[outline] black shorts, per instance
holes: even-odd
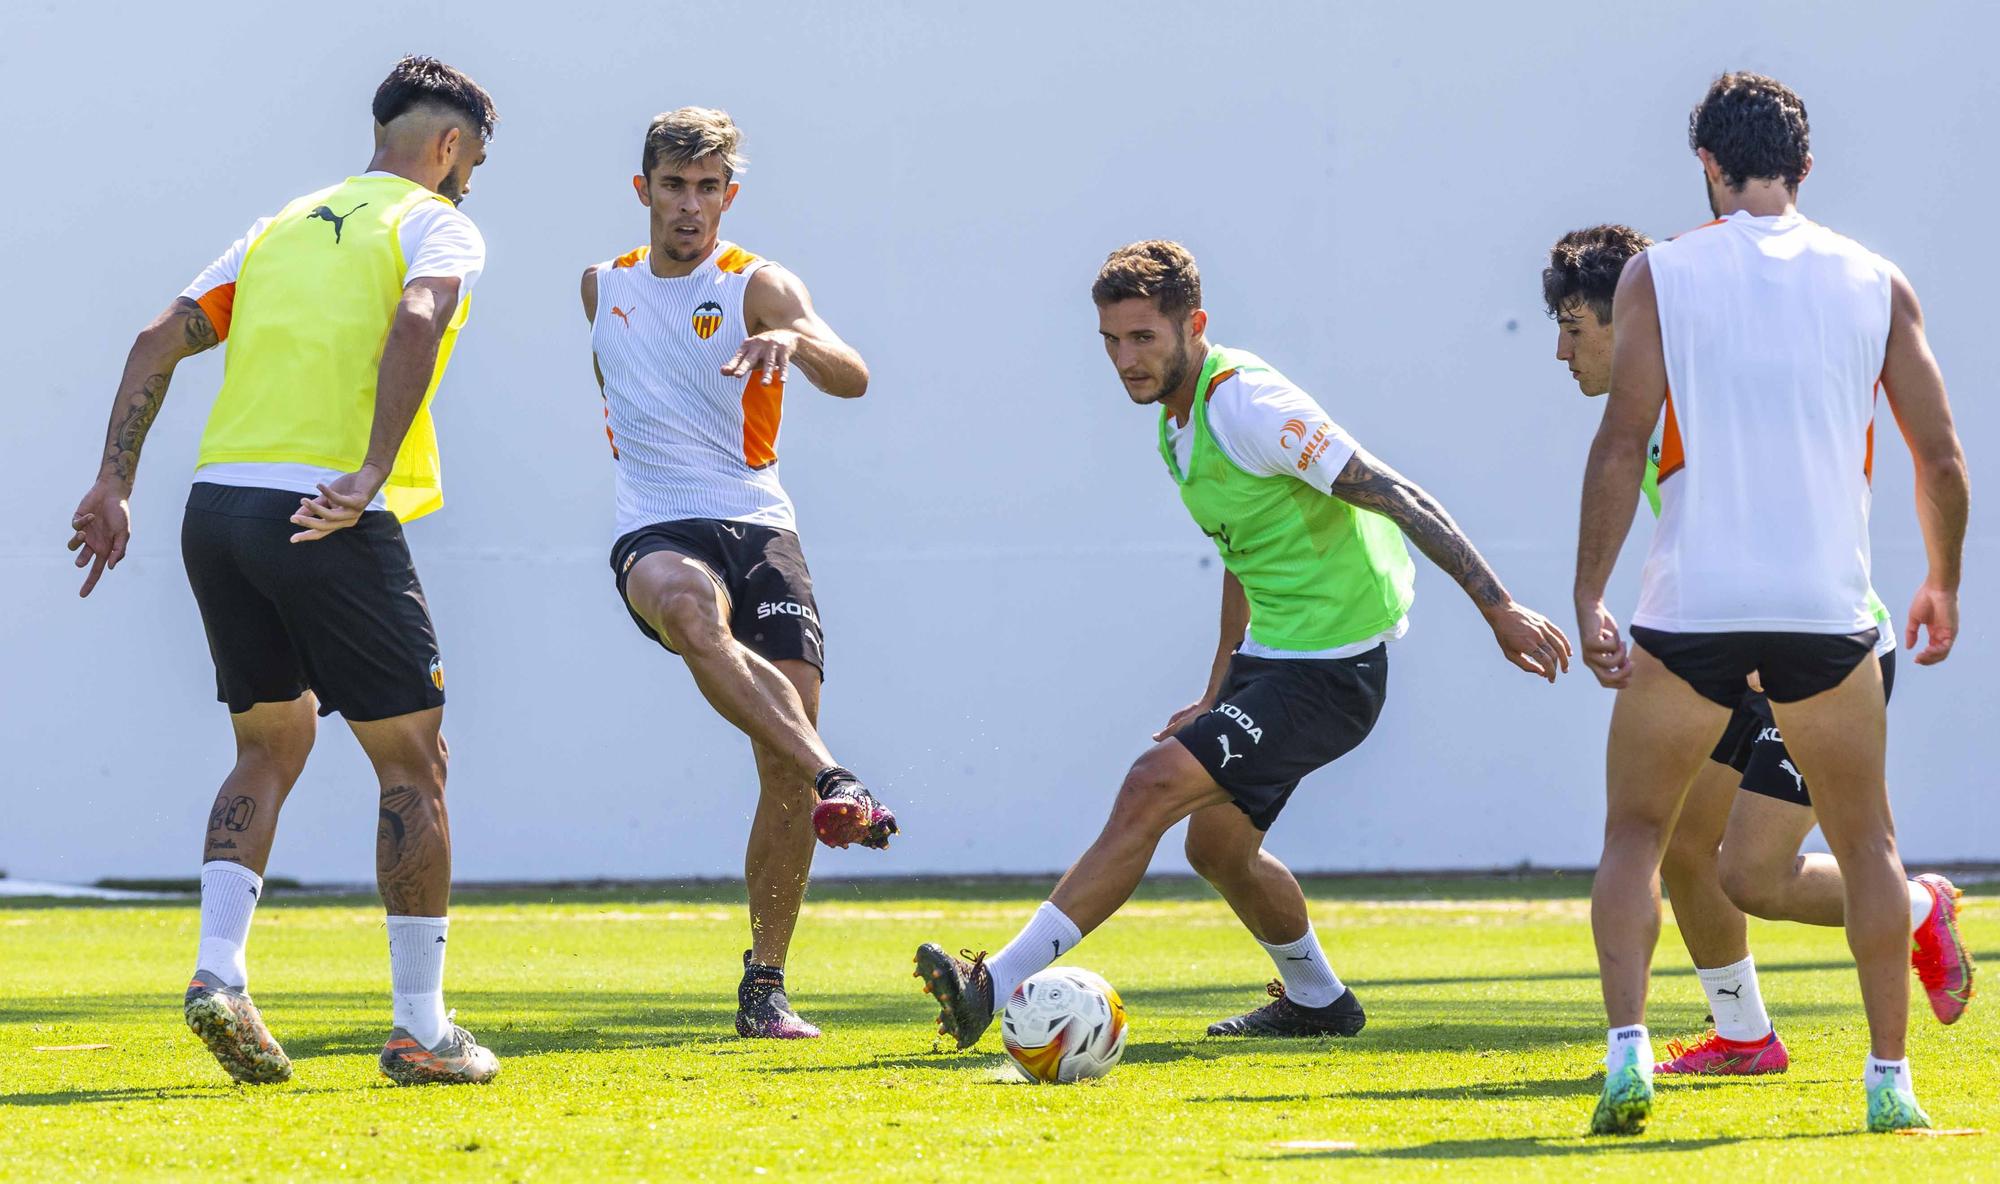
[[[1260,830],[1268,830],[1303,777],[1351,751],[1371,732],[1386,699],[1387,644],[1349,659],[1268,659],[1238,654],[1232,657],[1216,707],[1182,727],[1175,736]]]
[[[609,558],[620,596],[641,632],[670,651],[676,652],[631,605],[626,595],[627,575],[639,558],[663,550],[685,554],[703,564],[727,600],[731,633],[742,645],[769,661],[802,660],[823,671],[824,636],[812,589],[811,576],[795,532],[773,527],[716,519],[683,519],[640,528],[617,539]]]
[[[1765,695],[1748,691],[1733,716],[1711,758],[1741,773],[1740,789],[1811,809],[1812,805],[1808,786],[1792,762]],[[1880,661],[1886,703],[1893,690],[1895,670],[1895,650],[1882,653]]]
[[[1741,704],[1748,674],[1757,673],[1769,699],[1781,703],[1797,702],[1838,687],[1873,651],[1880,637],[1876,627],[1850,634],[1823,634],[1782,632],[1680,633],[1633,626],[1631,639],[1706,698],[1733,710]]]
[[[238,714],[259,703],[293,701],[309,688],[318,696],[321,716],[337,712],[356,723],[384,719],[443,705],[444,672],[432,620],[398,520],[388,511],[363,511],[357,524],[315,541],[293,544],[288,539],[300,529],[289,521],[303,495],[285,490],[228,487],[198,481],[190,492],[181,535],[184,562],[216,667],[218,699]]]

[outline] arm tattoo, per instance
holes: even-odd
[[[147,436],[162,407],[170,378],[169,373],[155,373],[148,376],[138,388],[123,395],[114,419],[112,438],[106,450],[104,465],[116,473],[120,480],[129,485],[133,482],[141,451]]]
[[[1331,494],[1357,507],[1383,515],[1395,522],[1407,537],[1440,569],[1452,577],[1481,609],[1503,606],[1509,598],[1494,572],[1441,505],[1430,494],[1364,451],[1357,450],[1335,481]]]
[[[220,338],[205,311],[197,303],[183,297],[176,300],[176,308],[183,313],[183,330],[184,340],[190,354],[204,352],[218,344]]]
[[[377,845],[377,877],[381,896],[390,915],[441,916],[449,896],[450,852],[448,829],[441,794],[424,792],[410,785],[394,785],[383,790],[379,810]]]

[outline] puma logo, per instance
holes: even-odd
[[[1728,996],[1740,1000],[1741,996],[1741,986],[1734,988],[1717,988],[1715,993],[1719,996]]]
[[[1780,767],[1795,778],[1796,787],[1801,793],[1805,793],[1805,788],[1803,776],[1790,760],[1786,759],[1780,762]]]
[[[1218,739],[1222,747],[1223,757],[1220,768],[1225,768],[1229,762],[1235,759],[1241,759],[1245,754],[1232,753],[1228,735],[1218,735]]]
[[[628,312],[632,310],[626,310],[614,305],[610,311],[619,318],[629,330],[629,319]]]
[[[1052,943],[1052,957],[1060,957],[1062,951],[1059,940],[1055,939],[1051,939]]]
[[[335,215],[327,205],[321,205],[307,215],[308,220],[317,219],[328,221],[334,228],[336,245],[340,242],[344,223],[354,212],[370,203],[364,202],[356,205],[345,214]]]

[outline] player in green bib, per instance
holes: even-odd
[[[1364,1009],[1327,963],[1295,877],[1262,846],[1267,831],[1302,778],[1355,748],[1371,731],[1385,700],[1389,643],[1404,634],[1415,581],[1405,537],[1461,585],[1485,616],[1507,660],[1552,682],[1568,662],[1570,642],[1550,620],[1515,602],[1437,500],[1358,446],[1314,400],[1253,354],[1208,343],[1196,262],[1180,244],[1150,240],[1113,252],[1091,290],[1107,351],[1134,403],[1160,406],[1158,452],[1190,515],[1216,545],[1224,564],[1220,640],[1203,696],[1174,715],[1127,774],[1102,833],[1014,940],[990,958],[959,959],[928,942],[916,953],[917,975],[940,1005],[940,1030],[970,1048],[1023,981],[1047,967],[1120,908],[1137,887],[1165,831],[1186,817],[1188,861],[1221,893],[1279,969],[1270,1003],[1210,1026],[1210,1036],[1352,1036],[1364,1026]]]
[[[1815,821],[1811,796],[1787,751],[1765,695],[1748,684],[1725,732],[1689,789],[1661,866],[1675,918],[1711,1007],[1714,1029],[1697,1040],[1673,1042],[1655,1074],[1755,1075],[1785,1072],[1789,1056],[1766,1011],[1749,948],[1745,915],[1830,926],[1844,923],[1844,888],[1839,867],[1830,855],[1799,852]],[[1564,361],[1585,397],[1605,396],[1611,385],[1613,295],[1625,263],[1651,242],[1632,228],[1606,224],[1570,232],[1555,244],[1543,276],[1543,301],[1558,327],[1557,361]],[[1913,961],[1938,1019],[1955,1022],[1971,996],[1972,962],[1954,927],[1957,889],[1941,875],[1929,874],[1910,880]],[[1895,630],[1888,610],[1871,590],[1869,601],[1881,638],[1876,647],[1886,691],[1894,685]],[[1655,516],[1659,514],[1660,433],[1654,432],[1641,487]]]

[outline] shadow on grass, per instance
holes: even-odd
[[[274,1086],[198,1085],[93,1089],[83,1088],[53,1092],[0,1094],[0,1108],[100,1104],[148,1101],[217,1101],[238,1097],[250,1091],[280,1093],[287,1096],[321,1094],[349,1094],[353,1090],[337,1087],[304,1087],[291,1083]]]
[[[1425,1144],[1377,1150],[1358,1149],[1285,1152],[1277,1149],[1262,1158],[1267,1162],[1308,1161],[1504,1159],[1523,1159],[1616,1153],[1689,1152],[1759,1140],[1728,1136],[1682,1139],[1593,1139],[1528,1136],[1507,1138],[1443,1140]]]

